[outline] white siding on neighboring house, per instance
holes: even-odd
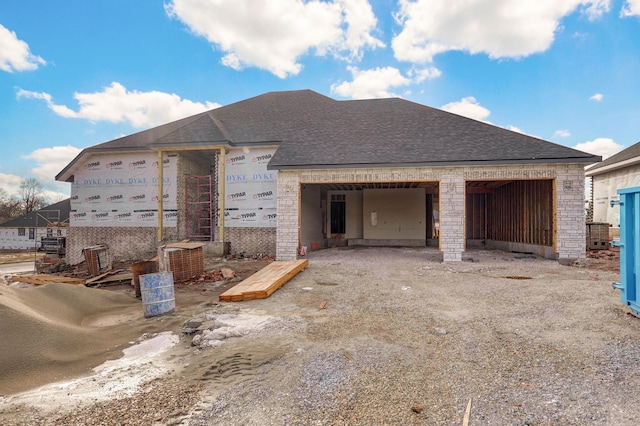
[[[0,227],[0,249],[23,250],[31,249],[40,247],[40,241],[42,237],[53,236],[66,236],[66,228],[54,228],[38,227],[37,230],[33,227],[29,228],[6,228]]]
[[[593,222],[599,222],[608,223],[615,227],[619,227],[619,209],[617,206],[611,207],[609,202],[620,199],[616,191],[620,189],[640,186],[640,164],[627,167],[593,176]]]

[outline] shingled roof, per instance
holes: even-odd
[[[53,222],[68,223],[71,208],[70,203],[70,198],[64,200],[35,211],[29,213],[1,224],[0,227],[7,228],[47,227],[49,225]]]
[[[630,165],[640,163],[640,142],[637,143],[621,151],[601,162],[587,169],[586,174],[593,175]]]
[[[63,177],[78,159],[88,153],[149,149],[194,148],[217,145],[231,147],[257,145],[275,145],[279,147],[269,164],[269,169],[306,168],[325,168],[355,166],[507,164],[512,163],[593,163],[599,161],[600,157],[437,109],[397,98],[365,100],[338,101],[309,90],[271,92],[86,149],[55,178]]]

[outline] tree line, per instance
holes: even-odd
[[[0,224],[45,207],[49,204],[49,200],[44,196],[42,184],[36,178],[26,178],[21,181],[18,193],[18,195],[9,195],[4,188],[0,188]]]

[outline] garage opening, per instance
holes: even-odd
[[[537,254],[546,257],[552,257],[555,237],[553,199],[553,180],[521,180],[517,181],[466,181],[466,221],[465,226],[467,247],[483,246],[505,250]]]
[[[300,245],[308,250],[351,245],[388,246],[413,246],[438,245],[439,216],[438,212],[439,182],[375,182],[377,183],[319,184],[302,184],[300,188],[301,198],[300,235]]]

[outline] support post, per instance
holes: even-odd
[[[158,193],[157,210],[158,214],[157,223],[157,238],[158,242],[163,241],[163,201],[164,197],[163,176],[163,151],[159,149],[158,154],[158,169],[157,173],[158,187]]]
[[[221,147],[220,152],[219,161],[220,161],[218,181],[218,191],[219,195],[218,199],[219,215],[219,238],[221,242],[225,242],[225,193],[226,177],[225,173],[226,155],[226,149]]]

